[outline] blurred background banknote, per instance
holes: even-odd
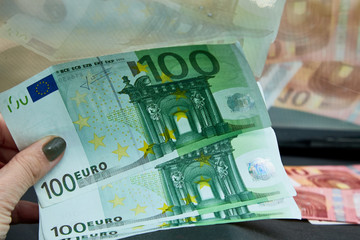
[[[285,169],[289,177],[294,181],[294,185],[298,195],[294,198],[301,211],[302,218],[313,220],[324,220],[328,221],[352,223],[359,224],[360,222],[360,165],[350,165],[346,166],[285,166]]]
[[[0,37],[11,40],[39,54],[52,61],[60,61],[111,54],[117,52],[130,51],[158,47],[165,47],[179,45],[215,43],[231,43],[235,41],[241,41],[247,59],[254,73],[259,76],[263,68],[270,43],[275,40],[285,0],[248,0],[244,1],[234,0],[210,1],[150,0],[114,0],[108,1],[86,0],[79,2],[68,0],[52,0],[43,5],[41,1],[37,7],[35,3],[24,1],[2,1],[0,11]]]
[[[276,84],[279,80],[277,76],[288,76],[280,82],[287,82],[286,86],[282,84],[264,91],[266,95],[277,96],[277,100],[273,101],[273,96],[267,107],[273,107],[299,111],[315,114],[359,125],[360,121],[360,88],[357,79],[360,61],[360,39],[359,35],[360,21],[360,2],[355,0],[336,0],[332,1],[314,0],[307,1],[299,0],[290,0],[286,2],[277,38],[270,48],[266,68],[279,68],[282,74],[270,76],[272,82]],[[295,72],[293,68],[280,68],[285,64],[290,64],[294,62],[302,62],[302,67]],[[268,82],[270,77],[264,72],[264,77],[260,81]]]

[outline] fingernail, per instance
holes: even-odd
[[[54,138],[44,145],[42,149],[45,155],[49,161],[53,161],[63,153],[66,147],[66,143],[64,139],[60,137],[56,137]]]
[[[44,11],[50,19],[50,20],[54,22],[58,22],[62,21],[65,17],[66,15],[66,11],[65,6],[61,3],[63,2],[57,2],[53,0],[47,0],[43,6],[43,9]]]

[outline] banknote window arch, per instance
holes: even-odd
[[[146,140],[149,145],[153,144],[154,153],[147,156],[149,160],[154,160],[177,149],[188,145],[203,139],[228,133],[231,129],[228,123],[223,120],[222,116],[210,89],[209,79],[215,77],[202,75],[197,77],[184,79],[160,84],[153,84],[147,75],[136,78],[133,85],[127,76],[122,77],[125,87],[118,94],[127,94],[137,110],[146,132]]]
[[[202,200],[214,199],[215,197],[210,186],[208,187],[201,187],[203,186],[199,183],[197,186],[197,190],[198,190],[200,196],[199,196],[201,199]]]

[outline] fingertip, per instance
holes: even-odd
[[[63,138],[56,136],[50,136],[52,137],[47,137],[50,139],[46,142],[47,143],[43,145],[42,150],[48,160],[51,162],[58,158],[64,153],[66,146],[66,142]]]

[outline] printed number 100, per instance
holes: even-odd
[[[66,174],[62,177],[62,181],[56,178],[50,180],[49,185],[45,181],[41,186],[41,188],[45,190],[47,194],[49,199],[53,199],[52,198],[53,195],[57,196],[57,197],[62,195],[64,191],[64,187],[68,192],[71,192],[75,190],[76,189],[76,185],[75,180],[72,175],[68,174]]]
[[[173,79],[181,79],[186,77],[189,73],[189,69],[187,64],[183,57],[175,53],[170,52],[166,52],[159,55],[157,60],[161,71],[166,75],[171,77]],[[191,65],[195,71],[202,75],[213,75],[219,72],[220,68],[218,60],[210,53],[206,51],[200,50],[195,50],[189,54],[189,60]],[[161,82],[161,77],[150,55],[145,55],[137,61],[141,64],[147,63],[148,66],[154,77],[157,82]],[[169,59],[169,57],[174,59],[178,62],[178,66],[180,66],[180,72],[178,73],[171,72],[166,64],[166,59]],[[209,59],[212,67],[212,69],[205,69],[199,65],[196,57],[200,55],[203,55]]]

